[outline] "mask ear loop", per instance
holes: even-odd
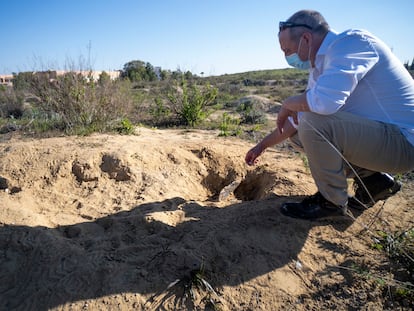
[[[302,38],[301,36],[299,43],[297,53],[299,57],[299,51],[301,46]],[[300,60],[300,57],[299,58]]]
[[[312,68],[313,68],[311,60],[311,59],[310,55],[311,57],[312,46],[310,43],[309,47],[308,56],[308,60],[306,61],[309,61],[311,69]]]
[[[312,46],[310,43],[309,47],[308,58],[309,64],[310,62],[311,67],[314,67],[312,66],[311,57]]]

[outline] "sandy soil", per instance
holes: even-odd
[[[282,216],[278,208],[284,201],[297,200],[316,191],[313,181],[300,156],[288,148],[267,150],[256,167],[246,167],[243,156],[253,144],[233,138],[221,138],[211,131],[154,130],[138,128],[134,136],[94,135],[87,137],[67,137],[31,140],[10,136],[0,137],[0,310],[215,310],[323,310],[335,308],[339,310],[373,310],[392,309],[398,306],[384,293],[376,281],[375,270],[387,279],[395,277],[386,266],[382,253],[370,247],[376,230],[394,230],[412,227],[414,220],[412,184],[405,184],[403,190],[385,202],[379,202],[372,208],[356,215],[354,220],[346,216],[309,222]],[[357,267],[369,267],[372,278],[357,277]]]

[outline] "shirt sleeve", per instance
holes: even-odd
[[[371,43],[369,38],[360,33],[347,34],[347,35],[333,43],[327,50],[322,66],[322,72],[313,87],[309,89],[306,95],[308,104],[311,111],[320,114],[332,114],[339,110],[345,104],[347,99],[356,87],[358,83],[378,61],[379,57],[377,52]]]
[[[296,124],[291,116],[290,117],[289,115],[288,120],[295,129],[299,128],[298,127],[298,124]],[[298,122],[299,120],[299,112],[298,114]]]

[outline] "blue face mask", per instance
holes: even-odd
[[[306,70],[311,68],[311,64],[309,59],[305,61],[302,61],[297,53],[293,53],[293,54],[286,56],[285,56],[287,63],[291,66],[299,69]],[[299,44],[298,50],[300,49],[301,43],[302,38],[301,37]]]

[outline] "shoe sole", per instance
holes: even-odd
[[[374,199],[375,201],[384,200],[385,200],[397,193],[401,188],[401,183],[399,182],[395,182],[393,186],[376,195]]]
[[[381,192],[377,194],[373,198],[375,202],[374,204],[373,202],[367,203],[361,203],[356,199],[354,197],[350,197],[348,201],[348,206],[357,210],[364,210],[364,209],[372,207],[375,203],[381,200],[385,200],[391,197],[401,190],[402,185],[400,182],[396,181],[392,187],[388,188]]]
[[[345,214],[345,212],[338,208],[338,210],[324,209],[320,210],[318,214],[310,215],[301,214],[293,213],[288,210],[285,205],[282,205],[280,209],[281,213],[285,216],[292,218],[306,220],[319,220],[332,218],[343,217]]]

